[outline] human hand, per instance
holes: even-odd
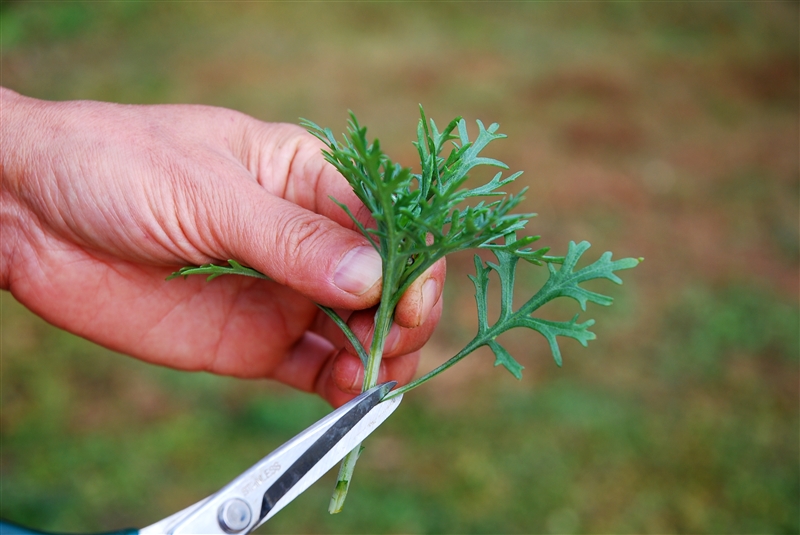
[[[0,284],[27,307],[51,323],[107,347],[153,363],[185,370],[200,370],[246,378],[269,377],[303,390],[315,391],[337,407],[360,390],[363,367],[339,329],[313,303],[335,307],[365,344],[371,336],[373,308],[380,298],[380,258],[332,198],[344,203],[365,223],[370,216],[343,178],[321,157],[321,143],[297,126],[261,122],[232,110],[198,106],[129,106],[87,101],[47,102],[24,97],[0,88],[2,169],[0,220],[3,230]],[[384,356],[381,379],[408,383],[416,370],[420,348],[427,341],[440,317],[445,264],[439,263],[414,283],[400,302]],[[208,283],[200,278],[166,282],[165,278],[179,266],[224,261],[232,257],[270,276],[271,281],[225,276]]]

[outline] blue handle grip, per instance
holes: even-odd
[[[59,535],[55,533],[33,530],[4,520],[0,520],[0,535]],[[139,531],[138,529],[124,529],[119,531],[100,533],[94,535],[138,535]],[[69,534],[61,534],[65,535]]]

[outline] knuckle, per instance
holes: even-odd
[[[329,229],[325,221],[317,217],[310,217],[305,214],[293,214],[286,217],[281,227],[283,231],[282,256],[283,263],[286,267],[286,276],[296,277],[302,274],[304,266],[311,264],[314,254],[323,249],[325,237]]]

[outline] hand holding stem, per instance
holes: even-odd
[[[362,364],[338,327],[318,308],[317,302],[337,309],[363,344],[371,337],[374,310],[380,299],[381,258],[331,196],[368,222],[369,215],[344,178],[321,155],[322,144],[297,125],[266,123],[229,109],[189,105],[133,106],[87,101],[46,102],[0,88],[2,149],[0,285],[24,305],[53,324],[102,345],[155,364],[249,378],[272,378],[301,390],[316,392],[337,407],[359,392],[363,379]],[[420,309],[421,288],[416,287],[399,304],[391,348],[387,348],[381,374],[404,384],[414,375],[419,353],[439,318],[440,307],[428,302]],[[168,282],[164,280],[177,266],[221,261],[232,258],[267,275],[270,281],[249,277],[224,277],[208,285],[200,278]],[[442,270],[429,273],[439,291],[445,277]]]

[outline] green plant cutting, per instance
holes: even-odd
[[[580,284],[595,279],[607,279],[619,284],[621,280],[614,272],[635,267],[642,258],[613,259],[609,251],[587,266],[578,268],[579,261],[591,244],[570,242],[564,256],[549,256],[549,248],[532,248],[539,236],[524,236],[525,227],[534,214],[514,213],[525,191],[510,195],[500,190],[520,176],[521,172],[503,176],[508,167],[503,162],[480,155],[489,143],[507,136],[499,133],[497,123],[487,127],[479,120],[476,139],[470,140],[464,118],[455,118],[441,132],[420,106],[416,145],[421,167],[419,174],[392,161],[382,150],[378,139],[368,142],[367,131],[352,113],[342,142],[336,139],[331,130],[304,120],[301,124],[326,145],[323,155],[347,180],[358,197],[370,211],[375,225],[363,226],[344,204],[338,203],[382,257],[382,278],[381,299],[374,318],[374,336],[368,348],[363,346],[342,318],[331,308],[319,306],[341,329],[355,349],[365,368],[362,391],[376,386],[385,341],[399,300],[412,283],[437,261],[450,254],[467,250],[489,250],[497,261],[485,261],[477,253],[474,258],[476,272],[470,278],[474,286],[478,321],[477,334],[458,352],[440,366],[408,384],[389,393],[387,399],[420,386],[479,348],[487,345],[495,355],[495,366],[502,366],[519,379],[524,368],[496,339],[510,329],[527,328],[545,336],[557,365],[563,364],[557,337],[572,337],[584,346],[596,336],[589,329],[595,320],[578,321],[578,314],[569,321],[545,320],[534,315],[541,306],[560,297],[572,297],[585,312],[588,302],[609,306],[613,298],[586,289]],[[541,288],[523,304],[514,306],[514,286],[518,261],[548,268],[548,278]],[[185,267],[170,277],[206,274],[209,280],[221,275],[230,274],[268,278],[261,273],[230,259],[227,264]],[[332,514],[341,511],[361,448],[351,451],[343,460],[329,508]],[[493,323],[488,314],[488,286],[492,272],[499,278],[500,313]],[[480,165],[501,169],[487,183],[473,187],[466,185],[471,171]]]

